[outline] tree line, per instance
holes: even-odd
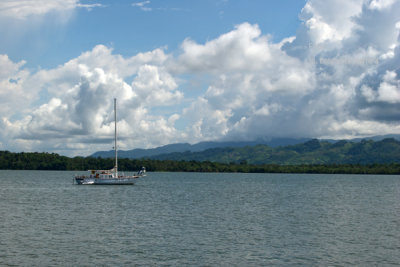
[[[135,171],[140,169],[144,165],[148,171],[161,172],[231,172],[254,173],[315,173],[338,174],[400,174],[400,163],[348,164],[302,164],[294,165],[272,164],[249,164],[244,160],[238,163],[222,163],[207,161],[162,160],[144,159],[118,159],[119,171]],[[0,169],[19,170],[69,170],[74,171],[96,169],[111,169],[114,165],[114,160],[110,158],[78,157],[71,158],[53,153],[40,153],[36,152],[30,153],[15,153],[7,151],[0,151]]]

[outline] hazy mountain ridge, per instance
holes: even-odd
[[[400,135],[388,135],[384,136],[376,136],[364,139],[340,140],[295,139],[273,139],[269,141],[237,142],[203,142],[192,145],[185,143],[168,145],[152,149],[137,149],[126,151],[119,151],[119,157],[124,158],[146,158],[164,160],[184,160],[209,161],[229,163],[230,162],[246,162],[252,164],[274,163],[279,164],[323,164],[360,163],[364,164],[369,163],[388,163],[400,161],[400,150],[399,145]],[[115,156],[113,151],[95,152],[91,157],[99,157],[106,158]]]
[[[288,138],[277,138],[266,141],[262,140],[256,141],[220,142],[214,141],[202,142],[192,145],[188,143],[183,143],[171,144],[155,148],[149,149],[145,149],[121,150],[118,151],[118,157],[123,158],[128,158],[132,159],[145,158],[160,155],[172,153],[183,152],[197,152],[204,151],[208,149],[216,148],[231,147],[237,147],[254,146],[260,144],[264,144],[273,147],[284,146],[292,144],[296,144],[304,142],[311,139],[309,138],[294,139]],[[91,155],[91,157],[98,157],[105,158],[114,157],[114,150],[108,151],[98,151]]]
[[[288,164],[292,165],[305,164],[363,164],[386,163],[396,163],[400,162],[400,141],[393,138],[388,138],[380,141],[364,140],[360,142],[340,141],[334,143],[315,139],[300,144],[274,148],[264,145],[249,146],[237,148],[214,148],[199,152],[189,152],[173,153],[149,157],[152,159],[165,160],[207,161],[226,163],[238,163],[245,162],[249,164]]]

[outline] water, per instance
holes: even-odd
[[[0,175],[0,266],[8,266],[105,266],[159,265],[186,266],[340,266],[394,266],[400,264],[400,176],[320,175],[274,174],[211,174],[189,173],[151,173],[133,186],[84,186],[72,185],[73,172],[2,171]]]

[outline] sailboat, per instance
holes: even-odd
[[[89,170],[90,174],[88,175],[75,175],[74,179],[78,185],[133,185],[135,180],[146,175],[146,170],[144,166],[142,169],[134,175],[128,176],[122,173],[120,174],[118,171],[117,135],[117,121],[116,102],[116,98],[114,98],[114,113],[115,129],[114,140],[115,162],[115,166],[110,170]]]

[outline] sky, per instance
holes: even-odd
[[[119,149],[151,148],[180,142],[268,140],[272,138],[325,138],[342,139],[400,133],[400,0],[213,0],[195,1],[173,0],[89,0],[1,0],[0,6],[0,150],[50,152],[69,156],[88,155],[96,151],[112,149],[114,129],[113,114],[113,99],[117,97]]]

